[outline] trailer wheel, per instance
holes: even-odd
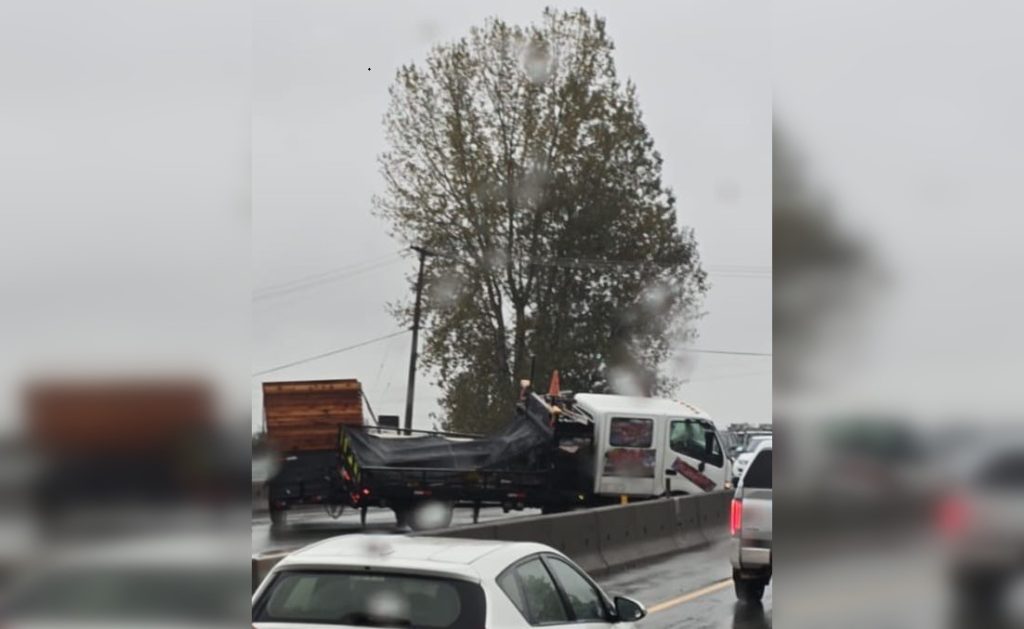
[[[403,528],[408,527],[410,518],[410,509],[407,507],[393,507],[392,509],[395,515],[397,526]]]
[[[280,510],[270,509],[270,515],[271,523],[273,527],[280,527],[286,525],[287,521],[287,510]]]

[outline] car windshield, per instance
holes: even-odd
[[[478,629],[485,623],[485,600],[483,590],[479,585],[459,580],[404,574],[365,572],[290,571],[279,573],[254,607],[253,622],[329,623],[365,627],[406,627],[416,629]]]

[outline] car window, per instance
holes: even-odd
[[[533,624],[553,622],[568,621],[568,616],[554,582],[547,570],[539,559],[533,559],[517,566],[515,570],[529,611],[527,618]]]
[[[610,425],[609,444],[615,447],[624,447],[647,448],[651,447],[653,439],[653,420],[638,418],[613,418]]]
[[[497,577],[497,582],[499,586],[505,593],[524,617],[529,620],[530,613],[517,578],[513,570],[508,570]]]
[[[765,449],[758,454],[748,468],[743,478],[743,484],[745,488],[764,489],[772,489],[772,449]]]
[[[607,620],[606,610],[600,594],[574,567],[557,558],[549,557],[546,561],[568,599],[576,620]]]
[[[253,622],[337,624],[358,627],[409,626],[426,629],[478,629],[485,621],[485,596],[479,585],[458,580],[400,574],[303,571],[289,571],[278,574],[254,610]]]
[[[670,423],[670,448],[676,452],[708,463],[715,466],[720,467],[724,464],[724,460],[720,445],[714,431],[700,422],[689,420],[677,420]],[[712,449],[708,455],[707,444],[710,438]]]

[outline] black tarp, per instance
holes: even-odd
[[[546,408],[539,399],[531,395],[517,410],[516,416],[494,435],[472,439],[457,439],[437,434],[395,437],[375,434],[371,429],[345,429],[348,435],[351,449],[361,467],[386,467],[477,470],[535,470],[550,454],[553,433]]]

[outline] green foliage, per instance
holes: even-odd
[[[677,226],[675,197],[661,182],[662,161],[641,118],[634,85],[618,80],[604,21],[583,11],[563,12],[548,9],[540,24],[521,28],[493,18],[461,40],[433,47],[424,64],[401,66],[390,90],[391,102],[384,119],[389,149],[378,158],[387,189],[374,203],[399,240],[433,249],[426,278],[424,363],[439,376],[448,429],[487,431],[509,417],[518,379],[528,376],[530,357],[536,355],[538,380],[560,368],[564,388],[602,392],[628,381],[648,393],[671,384],[657,374],[672,345],[689,340],[706,284],[691,231]],[[395,307],[396,317],[408,323],[410,307]]]

